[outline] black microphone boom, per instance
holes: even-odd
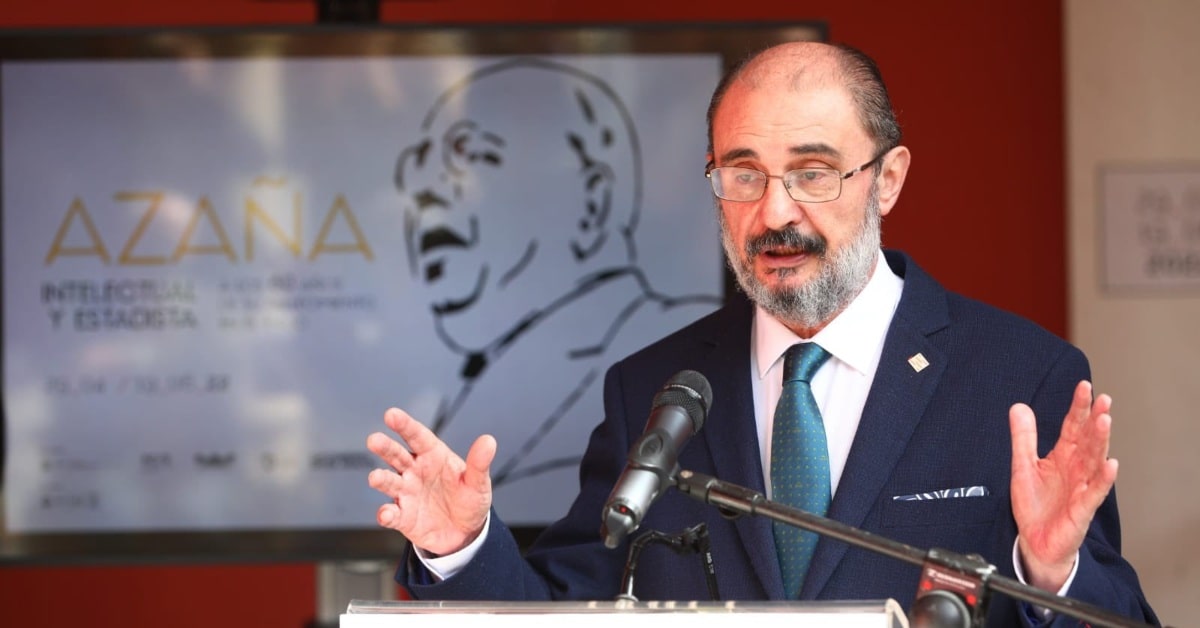
[[[601,535],[607,548],[616,548],[622,540],[638,528],[649,506],[668,488],[673,485],[679,469],[678,460],[679,453],[686,441],[701,429],[712,401],[711,385],[703,375],[695,371],[683,370],[674,375],[654,398],[649,418],[643,434],[631,448],[626,466],[607,501],[603,511]]]

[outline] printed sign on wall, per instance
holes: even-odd
[[[1200,164],[1108,166],[1101,170],[1099,195],[1102,211],[1102,244],[1101,248],[1104,288],[1113,290],[1150,289],[1157,292],[1200,289]]]

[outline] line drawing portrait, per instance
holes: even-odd
[[[481,433],[496,434],[500,449],[491,470],[497,503],[509,508],[510,523],[545,523],[562,513],[579,486],[576,471],[590,432],[602,417],[601,384],[608,365],[666,333],[718,308],[722,299],[716,295],[668,295],[651,286],[639,257],[636,235],[643,198],[643,163],[634,122],[620,96],[604,80],[570,65],[539,58],[519,58],[496,63],[475,71],[443,92],[426,112],[416,140],[401,150],[393,179],[401,200],[407,261],[420,299],[425,299],[438,340],[462,362],[457,389],[447,393],[434,417],[421,417],[441,438],[461,452]],[[713,219],[707,207],[696,207],[697,220]]]

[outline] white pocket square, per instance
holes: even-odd
[[[970,486],[964,487],[952,488],[914,494],[893,496],[893,501],[912,501],[974,497],[984,497],[990,495],[989,489],[985,486]]]

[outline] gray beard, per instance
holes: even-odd
[[[868,281],[881,245],[881,215],[879,211],[877,187],[873,185],[866,204],[864,218],[856,235],[843,249],[829,253],[826,240],[818,235],[806,236],[791,228],[783,231],[767,233],[747,241],[744,250],[738,256],[737,245],[733,242],[723,213],[717,205],[723,245],[728,263],[741,288],[754,303],[787,326],[810,329],[824,326],[862,291]],[[817,275],[801,285],[772,289],[760,282],[755,275],[750,261],[765,247],[773,243],[786,243],[819,255],[821,264]],[[779,271],[780,280],[795,271],[789,269]]]

